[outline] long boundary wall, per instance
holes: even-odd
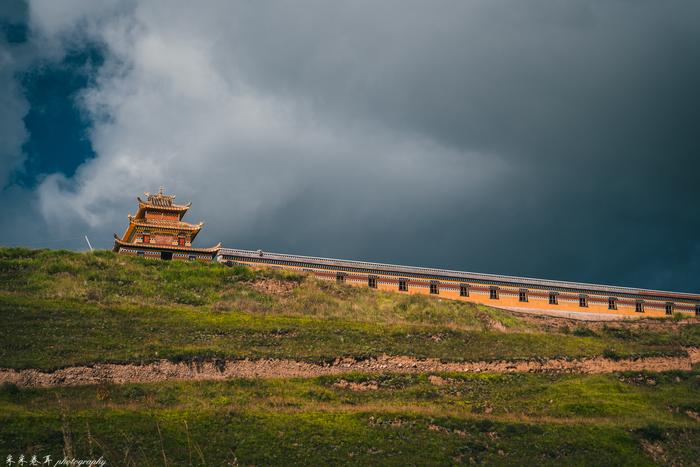
[[[560,312],[597,313],[608,316],[645,317],[662,317],[678,312],[683,314],[700,316],[700,295],[612,286],[496,275],[356,261],[283,254],[246,250],[221,248],[217,257],[220,262],[245,264],[252,266],[266,266],[306,272],[322,279],[344,282],[348,284],[407,294],[423,294],[490,305],[495,307],[546,312]]]

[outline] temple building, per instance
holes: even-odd
[[[194,225],[181,220],[190,207],[191,203],[183,205],[174,203],[175,195],[165,195],[162,186],[157,194],[145,193],[146,201],[137,196],[138,209],[135,215],[128,214],[129,224],[121,238],[114,234],[115,242],[113,250],[118,253],[154,259],[171,260],[183,260],[212,262],[216,257],[221,244],[208,248],[196,248],[191,245],[193,241],[202,228],[203,222]]]
[[[129,225],[121,238],[115,234],[114,251],[124,254],[164,260],[216,261],[226,264],[242,264],[254,267],[279,268],[307,273],[320,279],[403,294],[422,294],[447,299],[472,302],[515,311],[581,317],[585,314],[594,319],[613,315],[631,317],[662,317],[676,314],[700,316],[700,295],[696,294],[520,277],[327,258],[323,258],[248,250],[223,248],[220,243],[212,248],[194,248],[192,243],[204,223],[192,224],[181,221],[191,204],[179,205],[174,203],[175,195],[165,195],[162,188],[156,195],[146,194],[146,200],[138,199],[138,213],[129,216]]]

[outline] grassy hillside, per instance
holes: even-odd
[[[312,378],[248,379],[28,389],[7,383],[0,386],[0,456],[30,454],[92,458],[102,455],[113,465],[192,465],[319,464],[334,463],[415,465],[469,463],[518,466],[524,463],[582,465],[693,465],[700,456],[700,370],[686,372],[622,373],[596,376],[569,374],[348,374]],[[488,307],[421,296],[408,296],[325,282],[279,270],[154,261],[116,256],[109,252],[88,253],[0,248],[0,368],[52,369],[103,362],[148,362],[164,358],[176,361],[209,358],[283,358],[326,363],[340,357],[365,358],[382,354],[437,358],[447,361],[595,356],[676,355],[700,343],[700,324],[689,320],[652,320],[630,323],[585,323],[523,316]]]
[[[700,454],[697,416],[700,409],[700,372],[655,374],[629,374],[598,376],[511,374],[507,375],[348,375],[315,379],[237,380],[221,382],[170,382],[153,384],[42,389],[0,388],[0,452],[48,453],[72,452],[81,457],[103,455],[115,465],[183,465],[290,464],[323,465],[336,463],[414,465],[483,463],[497,465],[652,465],[657,464],[694,465]]]
[[[178,360],[204,357],[251,358],[270,357],[329,362],[342,355],[362,358],[384,354],[439,358],[447,361],[532,358],[562,356],[675,354],[700,343],[700,327],[697,323],[665,327],[643,326],[632,329],[617,325],[566,324],[553,326],[550,321],[539,321],[484,306],[414,295],[409,296],[325,282],[279,270],[254,270],[244,267],[156,261],[116,256],[110,252],[83,254],[61,251],[2,249],[0,253],[0,338],[4,343],[0,352],[0,365],[12,368],[52,368],[98,362],[142,362],[163,358]]]

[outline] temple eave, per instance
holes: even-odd
[[[153,244],[137,243],[127,242],[120,239],[115,235],[115,241],[114,252],[118,251],[120,247],[124,247],[140,249],[157,250],[179,251],[195,253],[205,253],[210,254],[217,253],[221,246],[221,242],[212,247],[204,248],[191,247],[175,245]]]
[[[137,197],[139,204],[139,208],[142,209],[148,208],[153,209],[173,211],[187,211],[191,206],[191,202],[184,205],[177,204],[167,205],[154,204],[143,200],[139,197]]]
[[[132,226],[147,227],[155,229],[164,229],[176,231],[177,230],[198,231],[202,229],[203,224],[193,224],[180,221],[176,221],[145,219],[132,219]]]

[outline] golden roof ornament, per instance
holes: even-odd
[[[168,207],[173,205],[173,200],[175,199],[175,195],[166,195],[164,191],[164,187],[160,186],[158,193],[154,194],[147,192],[144,193],[147,198],[147,202],[155,206],[163,206]]]

